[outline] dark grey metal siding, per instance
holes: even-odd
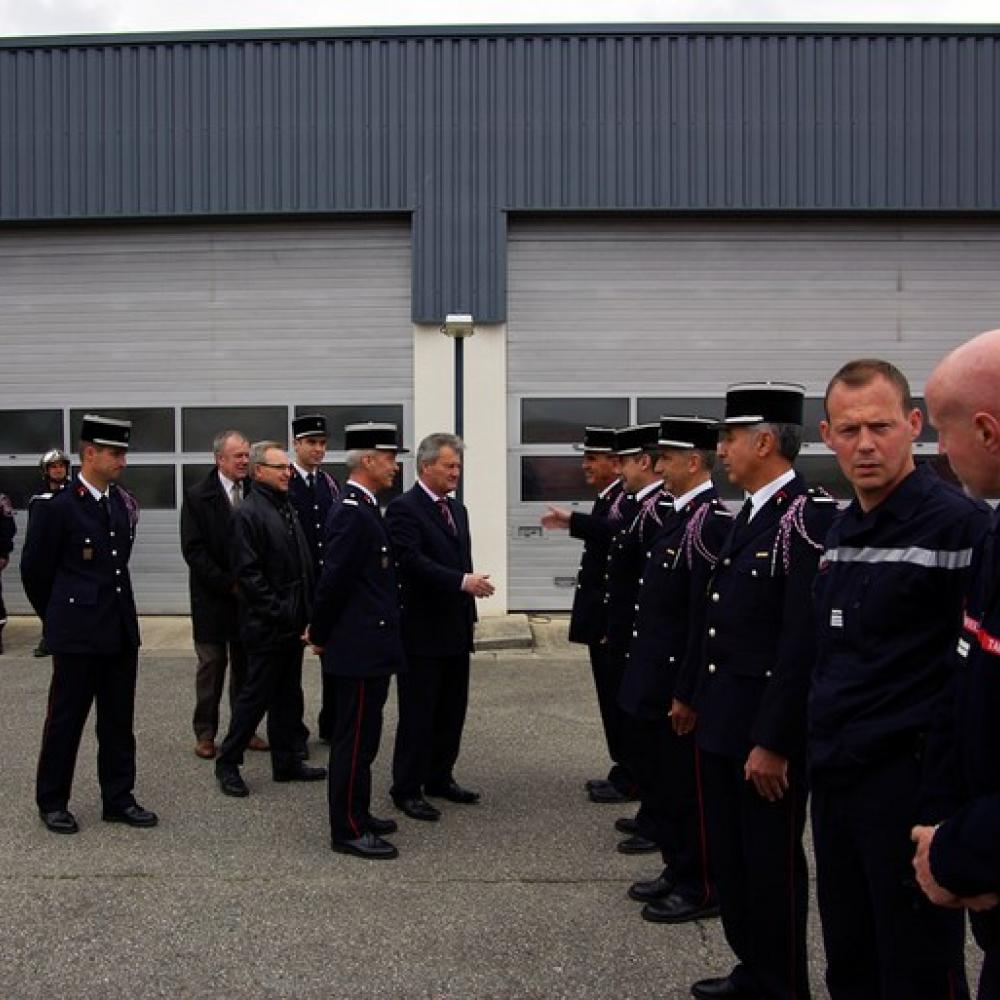
[[[437,322],[449,311],[469,311],[482,321],[502,321],[506,312],[506,210],[946,212],[1000,210],[999,33],[981,28],[618,28],[483,29],[217,35],[8,42],[0,44],[0,221],[413,211],[413,320]]]

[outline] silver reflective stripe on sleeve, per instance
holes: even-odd
[[[914,546],[905,548],[851,547],[839,547],[826,550],[823,558],[828,562],[877,564],[886,563],[904,563],[929,568],[949,569],[953,570],[967,568],[971,563],[973,548],[954,550],[935,550]]]

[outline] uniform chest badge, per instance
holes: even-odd
[[[94,549],[89,546],[85,546],[82,550],[82,559],[85,561],[89,561],[93,560],[94,554]]]
[[[834,608],[835,609],[831,609],[830,618],[830,626],[833,628],[843,628],[843,610]]]

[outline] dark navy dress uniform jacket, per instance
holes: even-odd
[[[974,545],[988,527],[989,511],[925,467],[913,471],[879,506],[865,515],[856,500],[838,514],[828,535],[815,586],[818,650],[809,699],[809,763],[812,771],[852,768],[920,749],[931,723],[933,707],[953,670],[952,653]]]
[[[684,664],[697,659],[701,646],[700,611],[708,578],[733,520],[712,487],[691,499],[681,511],[676,511],[671,499],[660,502],[663,527],[655,536],[643,568],[628,659],[619,695],[619,703],[628,713],[639,718],[666,720]],[[681,700],[689,703],[693,695],[686,691]]]
[[[397,562],[402,598],[402,631],[404,648],[409,654],[426,657],[461,655],[472,651],[474,622],[477,616],[474,598],[460,589],[463,577],[472,571],[471,539],[466,508],[456,500],[446,499],[457,530],[452,532],[438,507],[421,485],[417,484],[388,504],[385,521]]]
[[[298,516],[312,559],[315,576],[319,577],[324,559],[324,531],[327,517],[334,502],[341,494],[340,486],[334,478],[322,470],[318,470],[314,476],[314,484],[311,490],[306,480],[293,465],[288,494],[289,499]]]
[[[735,520],[707,589],[696,706],[699,712],[696,734],[700,749],[723,756],[743,758],[758,745],[790,759],[803,760],[805,748],[805,707],[815,652],[815,629],[812,605],[812,585],[823,542],[837,505],[830,496],[810,492],[798,474],[758,511],[747,525]]]
[[[111,483],[107,502],[98,502],[77,476],[72,484],[43,504],[35,505],[21,557],[21,574],[26,595],[44,625],[44,640],[51,652],[63,654],[108,654],[139,647],[140,641],[134,598],[128,567],[139,510],[132,495]]]
[[[627,658],[632,635],[642,571],[652,540],[661,528],[664,514],[669,506],[662,483],[658,485],[640,500],[628,493],[620,507],[623,526],[613,536],[607,557],[606,580],[607,636],[609,651],[612,655]]]
[[[939,758],[939,763],[953,767],[955,799],[948,811],[929,818],[935,822],[948,817],[938,829],[931,846],[930,864],[937,882],[958,896],[1000,892],[1000,512],[994,512],[990,529],[981,540],[974,555],[960,636],[955,646],[955,672],[945,698],[940,731],[929,743],[927,756]],[[969,914],[973,930],[979,945],[994,954],[1000,949],[1000,909]]]
[[[586,644],[600,644],[606,637],[606,588],[607,556],[612,538],[621,525],[624,487],[618,479],[608,489],[606,495],[597,497],[590,514],[575,512],[570,517],[569,533],[573,537],[584,541],[584,545],[578,572],[569,628],[569,641]]]
[[[349,482],[344,488],[341,499],[333,504],[325,527],[324,540],[324,565],[316,590],[310,634],[314,643],[323,647],[322,662],[324,671],[334,675],[362,678],[384,676],[403,669],[399,588],[391,543],[378,507],[365,493]]]

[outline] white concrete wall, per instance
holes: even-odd
[[[464,414],[465,464],[463,484],[464,501],[469,511],[473,541],[473,560],[477,571],[490,573],[497,590],[493,597],[479,602],[480,615],[502,615],[507,613],[507,555],[506,324],[477,325],[475,334],[464,342],[465,399]],[[436,430],[454,432],[454,342],[435,326],[420,324],[414,326],[414,443]]]

